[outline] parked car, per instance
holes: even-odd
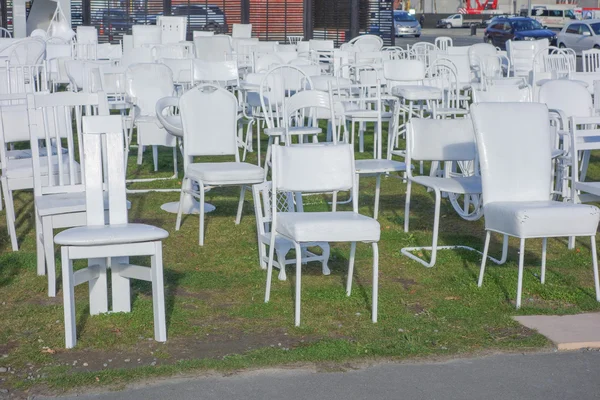
[[[544,26],[550,28],[560,29],[576,18],[574,11],[576,6],[573,4],[558,4],[554,5],[532,5],[531,16]]]
[[[544,28],[540,23],[533,19],[526,17],[498,17],[485,29],[484,36],[484,41],[505,50],[507,40],[528,40],[549,39],[551,45],[556,45],[556,32]]]
[[[414,16],[408,12],[404,11],[394,11],[393,15],[394,21],[394,30],[396,37],[412,35],[417,38],[421,36],[421,26]]]
[[[225,14],[218,6],[212,5],[203,5],[191,4],[189,5],[179,5],[172,7],[172,15],[177,16],[188,16],[189,33],[195,30],[206,30],[213,31],[216,33],[227,33],[228,31]]]
[[[458,14],[454,14],[442,19],[437,22],[436,27],[441,28],[457,28],[468,27],[472,25],[481,26],[483,25],[483,15]]]
[[[596,19],[590,20],[572,22],[564,27],[557,36],[557,42],[559,47],[569,47],[579,54],[584,50],[588,50],[593,48],[600,49],[600,19]]]

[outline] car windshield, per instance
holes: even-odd
[[[394,14],[394,20],[397,21],[416,21],[416,20],[411,14],[405,13],[398,13]]]
[[[543,29],[542,25],[538,22],[534,20],[517,20],[519,21],[514,21],[512,22],[512,26],[515,31],[526,31]]]
[[[600,23],[592,23],[594,24],[590,24],[590,26],[595,35],[600,35]]]

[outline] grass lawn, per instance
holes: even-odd
[[[161,211],[160,204],[178,200],[178,193],[130,194],[130,221],[156,225],[171,232],[163,247],[165,273],[168,340],[164,345],[153,341],[153,315],[150,283],[134,281],[132,312],[89,316],[87,284],[76,288],[78,345],[65,351],[60,267],[57,298],[47,298],[47,277],[36,275],[32,193],[15,193],[20,251],[13,254],[6,231],[4,211],[0,211],[0,326],[0,368],[0,386],[15,394],[58,393],[87,386],[118,385],[140,379],[211,370],[228,371],[258,367],[316,363],[324,369],[339,368],[345,363],[379,359],[395,360],[455,356],[494,351],[529,351],[551,346],[544,337],[517,324],[510,317],[525,314],[569,314],[600,310],[594,294],[590,252],[587,240],[578,241],[576,251],[566,250],[567,239],[549,239],[546,285],[539,284],[541,241],[527,240],[522,310],[514,309],[517,282],[518,240],[511,240],[508,261],[503,267],[489,263],[482,289],[476,286],[481,256],[469,251],[440,251],[436,267],[428,269],[400,254],[401,247],[430,245],[433,219],[433,195],[414,185],[410,233],[403,233],[405,184],[398,178],[382,178],[381,214],[379,323],[371,324],[371,246],[359,243],[352,296],[345,297],[345,282],[350,244],[333,244],[330,262],[331,276],[323,276],[319,262],[303,266],[301,327],[294,327],[293,312],[294,267],[288,267],[288,281],[278,281],[275,271],[270,303],[264,304],[266,271],[259,269],[255,222],[251,194],[247,193],[244,216],[240,225],[234,224],[239,188],[214,189],[207,194],[207,201],[215,205],[217,210],[207,215],[205,247],[198,246],[198,216],[187,216],[180,231],[174,230],[176,215]],[[448,201],[443,201],[439,245],[462,244],[482,249],[484,236],[483,221],[468,222],[459,218]],[[151,152],[147,150],[142,167],[135,166],[135,153],[130,156],[129,177],[170,176],[172,169],[170,149],[160,150],[160,174],[151,172]],[[360,179],[360,213],[372,215],[375,178]],[[305,210],[327,210],[327,196],[306,196]],[[130,187],[178,188],[180,182],[173,180],[134,185]],[[493,256],[500,255],[501,237],[495,237],[490,251]],[[366,136],[367,152],[357,154],[357,158],[370,157],[373,136]],[[589,178],[600,178],[600,168],[592,164]]]

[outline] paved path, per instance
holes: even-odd
[[[383,400],[414,399],[428,399],[461,400],[476,399],[579,400],[600,398],[600,351],[583,351],[582,352],[500,355],[474,359],[462,359],[439,363],[401,364],[383,364],[347,372],[318,373],[310,370],[268,370],[238,374],[226,377],[214,376],[163,382],[118,392],[70,397],[65,399],[90,400],[118,399],[135,400],[165,400],[236,399],[253,400],[274,399],[297,400],[301,399],[336,400],[371,399]]]

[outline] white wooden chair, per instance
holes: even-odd
[[[272,182],[264,182],[264,183],[252,185],[252,189],[257,227],[257,231],[259,252],[259,262],[262,269],[267,269],[268,257],[267,247],[270,243],[272,215],[271,217],[272,186]],[[327,265],[330,253],[330,245],[326,242],[309,242],[301,244],[302,252],[302,264],[314,261],[318,261],[322,263],[322,271],[324,275],[329,275],[330,271]],[[295,259],[286,260],[286,256],[294,246],[293,242],[280,235],[275,242],[277,259],[273,261],[275,267],[280,270],[278,277],[280,281],[288,278],[285,269],[286,265],[296,263]],[[277,196],[277,208],[279,212],[303,212],[302,196],[297,196],[293,198],[291,193],[279,193]],[[314,253],[307,249],[312,247],[320,247],[322,254],[320,255]]]
[[[281,236],[293,242],[296,256],[295,309],[295,325],[300,326],[300,312],[302,252],[301,245],[308,242],[351,242],[351,247],[346,292],[349,297],[351,290],[356,242],[371,243],[373,252],[372,321],[377,323],[378,269],[378,243],[380,236],[380,226],[377,220],[358,214],[357,189],[354,166],[354,155],[352,146],[348,144],[339,145],[311,145],[273,146],[273,161],[271,209],[272,221],[266,287],[265,302],[269,301],[270,295],[272,272],[277,237]],[[353,211],[341,212],[279,212],[277,208],[277,192],[288,192],[315,193],[344,191],[353,191]]]
[[[53,229],[86,225],[85,185],[82,179],[82,168],[77,160],[81,160],[83,152],[81,130],[81,116],[86,115],[99,114],[108,115],[108,107],[104,93],[82,93],[61,92],[50,94],[28,94],[27,105],[32,156],[36,231],[37,269],[39,275],[48,274],[48,295],[54,297],[56,292],[55,257],[53,238]],[[39,150],[39,141],[48,149],[55,148],[51,157],[43,157]]]
[[[600,302],[600,290],[595,236],[600,218],[600,210],[594,206],[554,201],[550,200],[551,180],[551,139],[548,108],[542,103],[481,103],[472,106],[471,111],[481,167],[486,236],[478,285],[482,285],[490,239],[492,232],[520,239],[516,307],[520,309],[525,255],[525,240],[531,238],[542,238],[541,282],[545,283],[547,237],[586,236],[591,239],[592,258],[596,299]],[[512,155],[507,159],[506,154]]]
[[[218,86],[211,84],[204,84],[187,91],[180,99],[179,106],[183,129],[184,147],[184,163],[185,173],[182,183],[180,202],[175,229],[179,230],[181,224],[183,197],[186,193],[200,199],[199,228],[199,244],[204,246],[204,214],[205,194],[206,188],[225,186],[241,186],[241,192],[236,220],[236,224],[240,224],[246,186],[264,182],[264,172],[262,168],[256,165],[239,161],[237,134],[237,122],[238,102],[236,97],[230,92]],[[234,155],[235,161],[231,162],[193,162],[193,156],[211,156],[213,155]],[[197,191],[191,188],[191,182],[196,182],[199,187]]]
[[[56,235],[55,242],[61,246],[64,307],[65,343],[67,348],[75,347],[77,341],[74,287],[85,282],[89,282],[90,315],[108,312],[107,265],[110,265],[112,286],[112,312],[127,312],[131,311],[130,279],[138,279],[152,282],[155,341],[163,342],[167,340],[166,331],[162,252],[162,240],[168,236],[168,231],[152,226],[136,223],[128,223],[126,203],[123,128],[121,116],[93,116],[83,118],[83,133],[86,218],[85,226],[65,230]],[[150,268],[129,263],[129,256],[151,256]],[[73,260],[88,259],[88,267],[73,271]],[[105,223],[105,200],[108,191],[108,206],[109,222]]]

